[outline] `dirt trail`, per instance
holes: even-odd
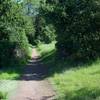
[[[33,49],[32,58],[32,60],[30,60],[28,65],[26,67],[23,72],[23,74],[20,80],[19,79],[19,84],[15,94],[12,95],[14,96],[11,96],[10,100],[54,100],[54,96],[55,94],[54,89],[53,91],[51,84],[47,81],[49,80],[44,79],[44,78],[47,73],[47,71],[46,66],[45,68],[39,59],[39,56],[35,49]]]

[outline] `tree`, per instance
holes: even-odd
[[[46,19],[48,17],[46,17],[44,12],[43,9],[45,8],[44,3],[44,1],[41,1],[39,9],[39,15],[38,13],[35,19],[35,36],[36,42],[40,42],[47,43],[47,44],[53,41],[55,41],[56,36],[55,32],[55,28],[53,24],[49,24]]]
[[[75,58],[82,58],[86,59],[95,58],[99,56],[100,56],[100,31],[99,27],[100,19],[99,21],[100,15],[99,10],[100,12],[100,6],[99,8],[100,3],[99,0],[46,0],[46,6],[44,10],[45,16],[50,17],[48,18],[53,20],[48,22],[50,22],[54,24],[56,28],[57,38],[57,42],[56,47],[60,55],[61,54],[63,56]]]
[[[25,31],[25,19],[22,12],[22,4],[18,4],[15,2],[11,0],[1,0],[0,3],[0,17],[1,15],[0,20],[0,65],[7,64],[5,63],[12,62],[9,60],[20,57],[23,58],[27,55],[28,55],[28,42]]]

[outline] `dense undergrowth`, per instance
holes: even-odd
[[[100,0],[46,0],[46,4],[45,2],[43,6],[42,4],[42,10],[43,16],[48,24],[53,24],[56,30],[56,42],[57,40],[56,46],[57,52],[58,52],[60,56],[64,56],[70,58],[68,57],[73,57],[73,59],[80,59],[84,60],[85,59],[89,60],[92,59],[96,59],[98,56],[99,58],[100,48],[99,49],[100,42]]]
[[[43,44],[38,47],[39,52],[40,52],[43,63],[47,65],[49,69],[49,73],[47,77],[49,77],[57,93],[57,100],[100,100],[100,79],[99,81],[100,75],[100,60],[97,60],[86,63],[82,63],[77,62],[77,63],[70,60],[66,59],[57,58],[56,54],[55,49],[54,43],[48,45],[44,44]]]
[[[30,52],[29,52],[28,56],[29,55],[27,59],[26,58],[24,59],[20,59],[12,60],[8,67],[5,66],[0,69],[0,80],[2,80],[7,79],[8,81],[8,79],[13,80],[20,78],[20,76],[21,76],[23,72],[23,68],[24,68],[28,61],[29,58],[30,60],[32,52],[32,47],[29,47]]]

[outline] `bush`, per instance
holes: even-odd
[[[34,45],[35,41],[35,20],[34,22],[35,18],[33,17],[31,17],[26,15],[25,17],[26,23],[25,28],[25,32],[27,36],[29,43]]]
[[[40,7],[39,11],[40,9],[40,11],[38,15],[36,16],[35,25],[36,33],[35,31],[35,36],[36,42],[40,42],[47,43],[47,44],[53,42],[51,41],[55,41],[56,36],[55,31],[55,29],[53,25],[46,22],[46,20],[43,12],[42,11],[43,7]]]
[[[100,30],[98,26],[100,23],[99,17],[100,17],[99,13],[100,7],[99,8],[100,3],[99,0],[63,0],[47,0],[46,3],[47,3],[47,7],[45,8],[45,12],[43,13],[47,14],[44,16],[46,16],[53,20],[52,23],[53,24],[55,25],[57,34],[57,41],[56,48],[57,48],[60,55],[63,56],[71,57],[76,59],[77,58],[84,58],[86,59],[95,58],[99,56],[100,56],[100,46],[99,48],[100,42]],[[51,8],[53,9],[50,9]]]
[[[3,41],[1,42],[0,43],[0,66],[3,66],[5,63],[5,65],[9,63],[12,58],[13,60],[14,56],[15,43],[11,43],[8,41]],[[8,58],[9,58],[9,59],[8,60]]]
[[[26,22],[22,12],[22,5],[16,3],[11,0],[3,0],[2,2],[1,0],[0,6],[0,10],[1,8],[0,13],[1,17],[0,18],[0,66],[4,66],[10,64],[8,63],[12,63],[12,58],[13,60],[15,59],[19,59],[19,58],[23,59],[27,57],[29,53],[29,45],[26,35],[26,29],[25,31],[26,26],[25,22]],[[7,5],[8,9],[5,8]]]

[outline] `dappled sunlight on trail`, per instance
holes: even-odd
[[[36,51],[37,50],[33,49],[32,59],[28,61],[30,62],[28,64],[23,71],[23,73],[20,79],[16,81],[18,82],[18,84],[16,90],[17,91],[11,94],[13,95],[10,95],[10,99],[8,100],[54,100],[55,93],[53,89],[51,84],[50,83],[46,78],[45,80],[45,76],[47,73],[47,69],[45,67],[38,58],[39,56]]]

